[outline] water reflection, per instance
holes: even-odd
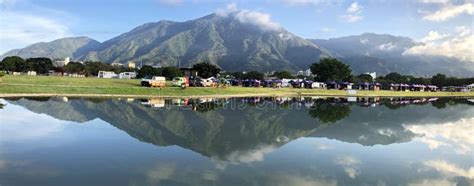
[[[3,108],[0,112],[1,119],[0,158],[0,180],[8,180],[7,185],[28,185],[25,181],[42,181],[47,185],[60,185],[68,180],[77,180],[86,176],[112,185],[154,185],[158,184],[173,185],[326,185],[419,185],[436,183],[447,184],[472,184],[474,177],[472,157],[474,112],[474,103],[466,99],[434,98],[351,98],[289,97],[210,99],[94,99],[53,97],[49,98],[19,98],[2,100]],[[77,175],[70,174],[76,169],[82,171],[86,169],[97,169],[97,175],[91,175],[94,171]],[[60,177],[59,182],[46,177]],[[76,182],[84,184],[97,182]],[[37,173],[27,173],[26,169]],[[30,179],[19,179],[26,176]]]

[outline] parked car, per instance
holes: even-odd
[[[189,82],[189,86],[197,87],[201,87],[205,86],[206,83],[205,83],[204,79],[203,79],[199,77],[192,77],[194,78],[190,78]]]
[[[141,80],[141,84],[142,86],[155,87],[165,87],[166,81],[165,77],[159,76],[147,76]]]
[[[189,80],[185,77],[175,77],[174,79],[173,77],[172,83],[173,81],[173,86],[184,87],[188,87],[189,85]]]

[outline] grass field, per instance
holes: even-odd
[[[136,97],[148,97],[152,96],[171,97],[208,97],[245,96],[347,96],[347,92],[340,90],[299,89],[287,88],[274,89],[272,88],[257,88],[237,87],[215,88],[190,87],[183,90],[177,87],[156,88],[140,87],[140,80],[114,79],[82,78],[43,76],[14,76],[8,75],[1,78],[0,87],[0,97],[23,96],[99,96]],[[357,96],[382,96],[405,97],[442,97],[446,96],[469,97],[474,97],[474,92],[466,93],[440,92],[404,92],[382,91],[357,91]]]

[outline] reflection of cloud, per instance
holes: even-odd
[[[211,158],[215,161],[217,169],[225,169],[229,163],[230,164],[236,165],[242,163],[251,163],[261,161],[263,161],[265,155],[270,153],[274,151],[277,147],[270,145],[266,146],[262,146],[248,151],[235,151],[230,154],[224,158],[224,160],[219,159],[221,158]]]
[[[270,185],[281,186],[279,185],[286,186],[290,185],[307,186],[334,186],[338,185],[336,180],[332,180],[316,179],[311,177],[307,177],[291,175],[279,175],[275,177],[274,183],[268,184]]]
[[[244,152],[238,151],[233,152],[226,157],[226,161],[227,160],[234,163],[250,163],[258,161],[263,161],[265,155],[275,150],[277,148],[276,147],[269,145],[271,146],[265,146],[248,151]]]
[[[168,179],[175,173],[176,167],[173,165],[167,165],[157,164],[155,167],[147,171],[147,178],[150,183],[158,183],[162,180],[164,180]]]
[[[446,179],[426,179],[424,180],[418,181],[411,183],[406,184],[409,186],[442,186],[453,185],[457,185],[451,181],[450,181]]]
[[[2,141],[8,141],[29,140],[38,139],[49,136],[53,133],[57,133],[63,130],[64,122],[56,119],[51,119],[51,117],[44,114],[38,114],[31,112],[26,112],[22,109],[17,109],[20,107],[14,107],[12,106],[8,112],[10,114],[2,114],[2,111],[0,109],[1,121],[0,126],[2,130],[0,132]]]
[[[344,172],[348,175],[347,176],[353,179],[357,177],[360,173],[360,170],[358,169],[358,165],[361,164],[360,160],[357,159],[351,156],[342,156],[344,157],[340,157],[335,160],[335,163],[342,166],[344,168]]]
[[[18,177],[34,176],[45,177],[53,177],[57,176],[61,173],[60,172],[51,168],[35,164],[29,161],[19,160],[12,160],[0,159],[0,173],[7,172],[10,174],[18,175]]]
[[[317,149],[324,150],[333,149],[334,147],[324,143],[319,142],[315,142],[314,145],[315,145]]]
[[[458,166],[443,160],[430,160],[424,162],[425,166],[432,168],[445,175],[454,177],[459,176],[466,177],[470,179],[474,179],[474,167],[471,166],[468,171],[459,167]]]
[[[466,154],[472,152],[472,147],[474,144],[474,130],[472,130],[474,122],[474,117],[472,118],[462,119],[454,122],[450,122],[443,124],[414,125],[404,125],[404,128],[420,136],[420,141],[427,144],[431,149],[436,149],[441,146],[449,146],[454,148],[455,152],[461,154]]]

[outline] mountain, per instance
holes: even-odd
[[[0,58],[1,59],[8,56],[19,56],[23,58],[42,57],[47,57],[53,59],[62,59],[66,57],[76,58],[82,55],[86,52],[98,46],[100,43],[97,41],[87,37],[72,37],[66,38],[59,39],[49,42],[42,42],[31,45],[22,49],[15,49],[5,53]]]
[[[470,62],[466,62],[453,58],[438,56],[430,56],[408,55],[404,54],[405,50],[417,45],[421,44],[409,38],[384,34],[365,33],[360,35],[328,39],[329,40],[317,39],[309,39],[315,44],[325,48],[346,63],[350,65],[356,73],[370,72],[374,71],[381,75],[393,72],[418,76],[430,76],[439,73],[443,73],[454,76],[466,77],[474,75],[474,65]]]
[[[234,14],[223,16],[212,14],[201,18],[184,22],[161,21],[154,23],[147,23],[119,36],[105,42],[96,49],[79,58],[83,60],[97,60],[102,61],[124,63],[130,60],[141,61],[146,64],[166,66],[175,65],[188,66],[194,63],[206,61],[216,64],[225,70],[231,71],[254,70],[264,71],[279,70],[293,70],[307,69],[310,64],[318,60],[322,56],[330,56],[331,54],[310,42],[295,35],[281,28],[277,29],[265,29],[260,26],[242,22],[236,18]]]

